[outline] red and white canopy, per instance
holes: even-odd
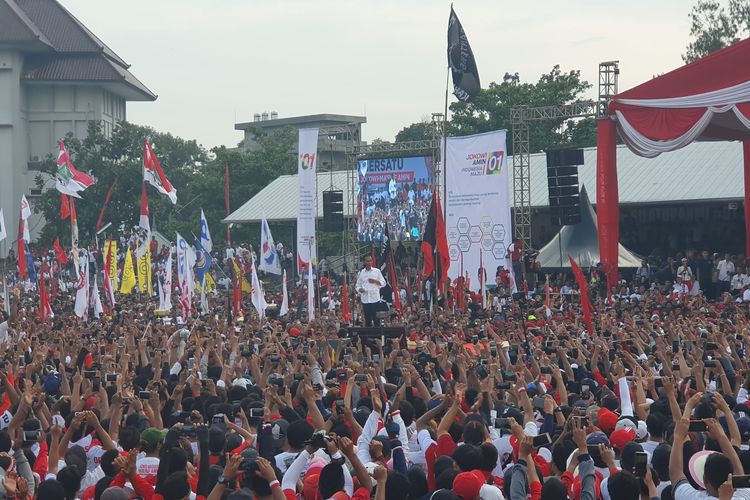
[[[597,190],[597,209],[600,225],[611,229],[600,233],[600,257],[608,272],[608,279],[617,279],[618,211],[615,128],[632,152],[645,157],[655,157],[662,153],[677,150],[697,140],[734,140],[743,141],[745,156],[745,183],[746,247],[750,254],[750,228],[746,227],[750,214],[750,101],[750,38],[641,84],[615,96],[608,108],[609,119],[600,120],[598,126]],[[706,165],[708,176],[711,166]]]

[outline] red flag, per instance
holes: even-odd
[[[225,199],[226,215],[229,216],[230,214],[229,183],[229,174],[228,161],[226,161],[225,168]],[[227,232],[226,237],[227,245],[231,245],[231,234],[229,224],[227,226]]]
[[[450,264],[450,257],[448,253],[448,249],[446,229],[439,197],[436,191],[434,191],[429,213],[425,227],[422,244],[423,262],[423,275],[428,276],[434,272],[436,264],[434,257],[434,253],[438,258],[438,266],[439,275],[437,278],[437,289],[441,289],[446,281]]]
[[[487,308],[486,286],[485,279],[486,281],[486,271],[483,266],[483,251],[480,247],[480,256],[479,281],[482,304],[482,308]]]
[[[61,220],[67,219],[70,215],[70,208],[69,199],[67,195],[61,192],[61,209],[60,207]]]
[[[616,126],[612,120],[597,120],[597,215],[599,232],[598,236],[600,255],[607,281],[607,297],[611,298],[611,287],[617,284],[619,251],[619,200],[616,155]]]
[[[55,257],[58,262],[62,265],[68,264],[68,258],[66,253],[64,249],[61,245],[58,237],[54,243]]]
[[[17,243],[18,255],[18,260],[19,278],[24,279],[27,275],[27,267],[26,244],[24,237],[24,226],[26,221],[23,218],[23,199],[22,202],[22,212],[19,218],[19,226]]]
[[[343,284],[342,295],[342,314],[345,322],[349,322],[349,298],[348,293],[347,274],[344,270]]]
[[[579,288],[581,304],[583,311],[585,321],[590,335],[593,335],[594,331],[593,326],[593,310],[589,295],[587,281],[581,269],[575,261],[569,255],[569,259],[571,266],[571,268],[578,284]]]
[[[374,245],[371,248],[371,255],[372,263],[372,267],[377,267],[376,257]]]
[[[98,232],[102,225],[105,210],[109,203],[115,187],[117,183],[117,179],[115,179],[109,189],[105,197],[104,203],[102,207],[96,224],[95,229]]]
[[[39,307],[38,314],[40,321],[44,322],[49,318],[54,317],[51,307],[45,283],[46,280],[45,273],[40,273],[39,287],[39,298],[40,302]]]
[[[411,308],[413,298],[412,297],[412,287],[410,273],[408,265],[407,268],[407,302]]]

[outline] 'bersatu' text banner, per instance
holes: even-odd
[[[482,265],[490,279],[483,282],[495,283],[493,279],[497,266],[504,265],[507,249],[511,241],[511,226],[506,149],[506,130],[461,137],[448,137],[445,149],[445,167],[447,178],[447,192],[445,196],[447,237],[451,262],[449,273],[451,279],[457,278],[463,270],[464,277],[468,274],[471,289],[478,290],[480,281],[480,253]]]
[[[311,261],[314,267],[317,263],[315,233],[315,222],[317,211],[316,173],[317,159],[318,128],[313,128],[299,130],[298,159],[298,206],[297,229],[297,244],[298,268],[302,273],[307,267]]]

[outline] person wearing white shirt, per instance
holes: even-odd
[[[730,254],[725,254],[724,258],[719,262],[717,266],[718,274],[718,281],[722,292],[727,292],[730,290],[730,286],[731,278],[735,271],[735,267],[733,263],[730,259]]]
[[[739,268],[737,274],[734,274],[731,279],[731,289],[733,293],[741,291],[744,287],[750,284],[750,279],[747,274],[744,268]]]
[[[372,267],[372,257],[368,255],[364,259],[364,263],[365,267],[358,274],[356,285],[356,289],[360,296],[362,304],[365,321],[365,327],[373,326],[375,321],[378,304],[380,301],[380,288],[385,287],[385,280],[380,270]]]

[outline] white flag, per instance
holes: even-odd
[[[280,262],[271,232],[265,217],[263,217],[261,227],[261,255],[259,269],[271,273],[279,275],[281,272]]]
[[[3,210],[4,209],[0,208],[0,241],[3,241],[7,236],[7,232],[5,223],[4,218]]]
[[[315,294],[312,263],[308,267],[308,274],[307,287],[308,285],[307,296],[308,320],[309,321],[315,320]]]
[[[282,275],[282,302],[279,311],[279,316],[284,316],[288,313],[289,307],[288,300],[287,283],[286,270],[283,270]]]
[[[165,310],[171,310],[172,308],[171,298],[172,286],[172,273],[173,260],[170,252],[166,264],[164,283],[162,290],[163,295],[160,301],[160,309]]]
[[[255,261],[253,259],[252,266],[252,301],[261,321],[265,316],[265,311],[267,307],[262,286],[258,278],[258,272]]]
[[[205,250],[210,253],[212,250],[212,241],[206,218],[204,213],[201,208],[200,231],[200,239],[201,247]]]
[[[186,240],[178,233],[176,233],[177,257],[177,266],[178,284],[180,291],[181,303],[184,311],[188,311],[192,302],[192,293],[195,286],[192,268],[195,262],[194,253],[191,246],[187,244]]]
[[[88,256],[86,256],[80,260],[81,264],[81,268],[79,272],[79,278],[76,287],[77,288],[74,309],[75,314],[80,318],[86,320],[87,318],[89,298],[88,275]]]
[[[28,220],[31,214],[30,206],[24,194],[22,196],[20,213],[23,226],[23,240],[28,243],[31,243],[30,237]]]
[[[99,293],[98,285],[96,273],[94,273],[93,286],[91,292],[91,306],[93,307],[94,315],[97,319],[100,317],[103,312],[103,308],[101,300]]]

